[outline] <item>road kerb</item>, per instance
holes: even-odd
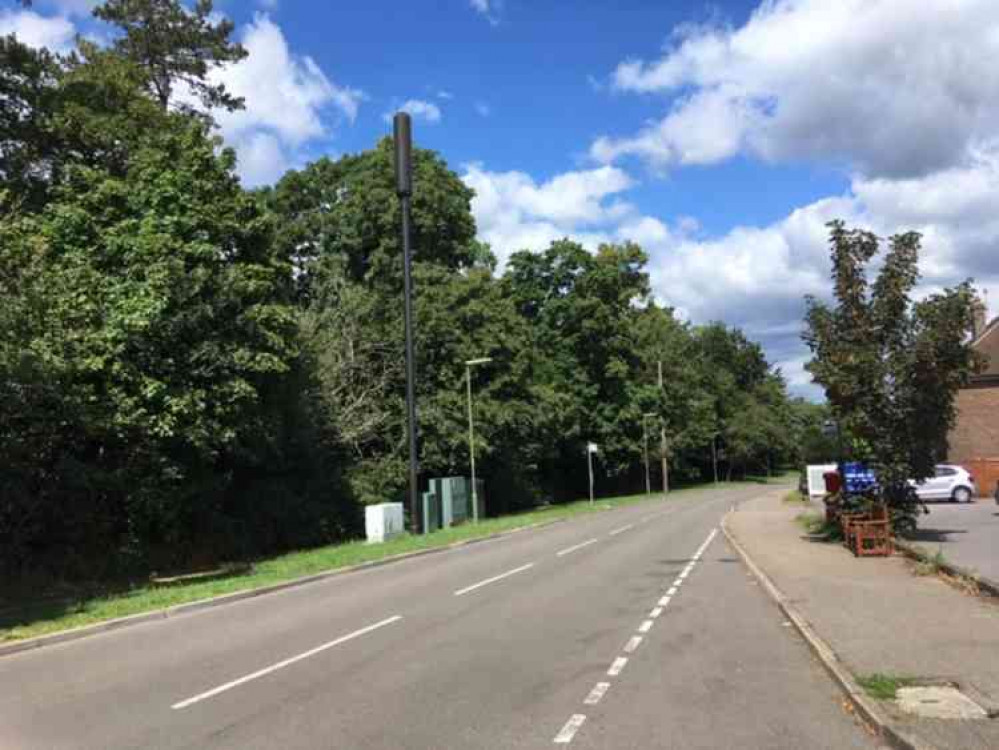
[[[985,595],[993,597],[999,597],[999,582],[990,579],[979,575],[971,571],[948,562],[944,561],[938,563],[940,570],[953,577],[965,579],[972,582]],[[909,558],[923,562],[930,561],[933,556],[916,545],[896,539],[894,543],[896,548],[903,552]]]
[[[935,746],[929,744],[892,725],[887,716],[863,690],[829,644],[817,633],[804,617],[757,564],[752,559],[735,538],[727,523],[731,511],[722,519],[721,526],[727,540],[778,607],[805,640],[809,647],[864,721],[877,731],[883,739],[899,750],[938,750]]]
[[[571,520],[570,518],[559,518],[518,527],[481,537],[458,541],[448,545],[398,554],[384,558],[325,571],[262,587],[240,591],[151,611],[123,617],[35,637],[0,644],[0,658],[18,653],[56,644],[68,642],[131,626],[191,613],[306,585],[338,576],[361,571],[431,554],[439,553],[474,544],[508,536],[519,532],[538,529]]]

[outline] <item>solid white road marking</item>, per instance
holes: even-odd
[[[639,627],[637,632],[644,633],[648,633],[651,629],[654,623],[653,620],[649,619],[644,621]]]
[[[653,619],[657,619],[661,615],[663,611],[663,606],[658,606],[650,610],[649,617]]]
[[[659,606],[664,608],[670,603],[672,596],[670,595],[666,595],[661,598],[658,603]]]
[[[570,743],[574,735],[586,720],[586,716],[581,714],[574,714],[563,727],[554,740],[554,744],[566,744]]]
[[[614,536],[630,529],[634,527],[634,524],[629,524],[613,530],[609,532],[609,536]]]
[[[338,645],[399,621],[403,616],[396,615],[348,634],[310,650],[224,684],[205,692],[174,704],[170,707],[175,710],[179,710],[253,680],[264,676]]]
[[[672,596],[676,594],[677,592],[677,588],[676,586],[672,586],[667,592],[667,596]]]
[[[584,701],[584,704],[589,705],[596,705],[606,693],[610,686],[610,682],[598,682],[588,695]]]
[[[479,582],[454,592],[454,596],[461,596],[482,587],[516,574],[527,570],[533,567],[535,563],[529,563],[501,574]]]
[[[683,578],[678,578],[673,581],[672,588],[677,589],[681,586],[683,582]]]
[[[586,541],[568,548],[562,550],[557,552],[557,556],[562,556],[566,555],[590,545],[598,542],[598,538],[593,538]]]
[[[629,660],[625,657],[617,657],[607,671],[608,676],[618,676],[621,672]]]
[[[637,635],[631,637],[624,647],[624,651],[627,653],[633,653],[638,647],[642,641],[642,637]]]

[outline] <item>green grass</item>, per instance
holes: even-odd
[[[917,562],[914,569],[917,576],[936,576],[942,572],[947,561],[941,549],[939,549],[933,556],[925,555],[921,560]]]
[[[233,577],[176,585],[165,588],[142,585],[114,595],[85,597],[73,602],[45,600],[18,602],[0,612],[0,642],[24,639],[236,592],[254,589],[317,573],[360,564],[420,550],[443,547],[456,542],[483,537],[517,528],[603,511],[616,507],[661,499],[661,494],[643,494],[600,500],[591,505],[587,500],[545,507],[522,513],[482,521],[477,525],[467,524],[421,536],[404,535],[380,544],[369,544],[359,541],[296,552],[257,562],[250,572]],[[672,490],[671,498],[691,490]]]
[[[884,701],[895,700],[898,689],[911,685],[917,681],[913,678],[890,675],[879,673],[874,673],[869,675],[858,677],[858,682],[867,694],[874,699]]]
[[[797,489],[784,495],[783,500],[784,503],[793,504],[799,504],[803,505],[809,503],[809,499],[800,493]]]

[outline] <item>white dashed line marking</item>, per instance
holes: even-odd
[[[630,529],[634,527],[634,524],[629,524],[613,530],[609,532],[609,536],[614,536]]]
[[[648,633],[651,629],[654,623],[653,620],[650,619],[645,621],[639,626],[638,631],[640,633]]]
[[[671,595],[666,595],[661,598],[658,603],[659,607],[665,608],[670,603],[671,599]]]
[[[331,648],[399,621],[403,617],[397,615],[360,629],[293,657],[284,660],[270,666],[231,681],[212,689],[172,705],[172,710],[179,710],[261,677],[272,673]]]
[[[584,700],[584,704],[589,705],[596,705],[606,693],[610,686],[610,682],[598,682]]]
[[[653,619],[657,619],[661,615],[663,611],[663,606],[658,606],[650,610],[649,617]]]
[[[595,543],[599,540],[595,538],[593,538],[586,541],[573,546],[562,550],[556,553],[560,557],[566,555]]]
[[[617,657],[607,671],[608,676],[618,676],[629,660],[625,657]]]
[[[522,566],[464,588],[454,592],[454,596],[461,596],[482,587],[501,580],[516,574],[527,570],[533,567],[535,563],[529,563]]]
[[[672,586],[667,592],[667,596],[672,596],[676,594],[677,592],[677,588],[676,586]]]
[[[554,744],[567,744],[571,742],[576,733],[586,720],[586,716],[581,714],[574,714],[567,722],[556,736],[554,740]]]
[[[638,647],[641,643],[643,639],[642,637],[637,635],[631,637],[624,647],[624,651],[627,653],[633,653]]]

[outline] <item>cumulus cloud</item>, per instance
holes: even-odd
[[[496,26],[499,22],[499,15],[502,9],[503,0],[470,0],[470,6],[477,12],[488,20],[490,24]]]
[[[432,124],[440,122],[442,118],[442,114],[440,109],[436,104],[424,100],[414,99],[409,99],[393,110],[383,114],[383,120],[387,122],[391,122],[395,113],[399,111],[404,111],[410,114],[413,119],[419,119]]]
[[[663,95],[668,107],[664,117],[629,136],[597,138],[590,148],[592,157],[607,164],[625,156],[636,156],[658,170],[676,165],[715,163],[743,151],[769,160],[814,159],[838,161],[870,176],[913,177],[960,165],[969,151],[991,137],[999,111],[999,78],[993,74],[999,54],[999,3],[989,0],[840,0],[773,0],[762,3],[743,26],[733,29],[716,25],[680,27],[662,57],[651,61],[632,59],[617,65],[611,85],[620,92]]]
[[[491,172],[479,164],[467,165],[462,179],[477,192],[472,202],[472,210],[477,222],[480,238],[488,242],[502,264],[514,252],[524,249],[541,250],[554,240],[569,236],[592,248],[602,242],[613,241],[617,224],[635,212],[630,205],[615,196],[633,187],[634,181],[622,170],[611,166],[560,174],[540,184],[527,174],[519,171]]]
[[[806,356],[800,338],[805,293],[828,299],[830,266],[827,222],[840,217],[850,225],[866,227],[885,237],[900,231],[916,230],[923,234],[923,248],[920,260],[921,279],[918,296],[973,278],[978,288],[988,291],[994,310],[999,297],[999,266],[995,262],[999,231],[999,150],[979,152],[971,164],[920,178],[855,178],[848,193],[814,202],[765,227],[738,226],[719,238],[699,240],[689,238],[646,246],[652,253],[651,272],[656,293],[671,304],[684,308],[696,322],[717,319],[742,326],[749,334],[763,343],[772,359],[783,364],[791,382],[802,392],[815,393],[804,387],[808,377],[802,367]]]
[[[72,22],[65,17],[48,17],[29,10],[8,10],[0,10],[0,35],[14,34],[22,43],[35,48],[47,48],[54,52],[67,52],[72,48],[76,30]]]
[[[240,159],[240,172],[247,184],[254,185],[269,181],[283,172],[295,161],[295,155],[309,142],[329,137],[332,118],[354,122],[365,95],[359,89],[338,85],[330,80],[311,57],[295,55],[290,50],[282,30],[266,14],[257,14],[253,21],[241,30],[241,41],[249,55],[239,63],[212,71],[213,80],[224,83],[231,93],[245,98],[246,109],[234,112],[219,111],[215,114],[223,135],[236,149]]]
[[[885,236],[912,229],[923,233],[920,295],[972,278],[980,289],[988,290],[995,314],[999,313],[999,266],[995,261],[999,240],[999,147],[979,150],[969,163],[920,178],[855,177],[843,195],[830,196],[793,210],[781,220],[765,226],[738,226],[717,237],[704,237],[695,219],[681,216],[669,221],[639,213],[625,198],[636,183],[625,171],[612,167],[566,173],[539,183],[523,172],[490,172],[477,163],[466,167],[463,180],[477,192],[472,204],[481,239],[490,243],[502,263],[513,252],[524,249],[540,251],[552,241],[567,236],[592,249],[602,242],[635,241],[650,255],[649,269],[655,297],[697,324],[719,319],[740,327],[763,344],[772,362],[778,362],[796,393],[820,397],[803,368],[808,356],[800,338],[806,293],[828,300],[830,268],[827,222],[837,218]]]

